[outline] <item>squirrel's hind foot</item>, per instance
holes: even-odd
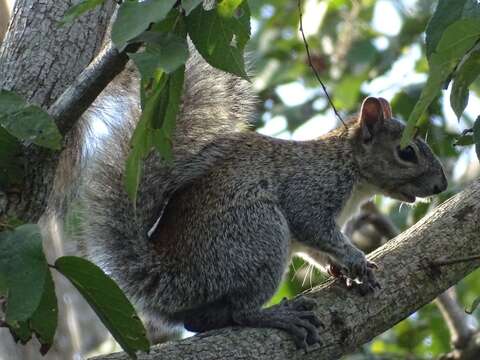
[[[314,300],[301,296],[291,301],[283,300],[280,304],[266,309],[260,309],[255,311],[241,312],[234,314],[234,321],[239,325],[267,328],[274,328],[283,330],[290,334],[298,348],[305,349],[309,346],[320,342],[319,328],[322,324],[315,313],[311,310],[317,305]]]

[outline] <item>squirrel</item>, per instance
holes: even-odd
[[[356,211],[360,204],[379,193],[407,202],[440,193],[448,186],[441,163],[421,137],[416,137],[403,149],[399,144],[404,125],[393,117],[389,103],[382,98],[368,97],[362,103],[359,113],[340,127],[317,139],[309,141],[280,140],[254,132],[248,126],[255,113],[256,97],[248,81],[212,67],[192,49],[187,63],[182,99],[172,140],[174,163],[168,164],[154,151],[147,157],[135,207],[127,195],[123,181],[126,160],[130,150],[130,139],[140,115],[139,80],[135,70],[126,70],[110,84],[84,116],[85,120],[103,119],[110,132],[97,140],[98,145],[82,172],[82,185],[79,191],[84,210],[84,228],[81,240],[87,256],[102,267],[118,284],[144,315],[172,324],[183,324],[188,331],[199,332],[230,326],[268,327],[281,329],[291,334],[297,346],[304,348],[320,340],[320,323],[313,311],[316,302],[303,296],[270,308],[261,307],[273,296],[285,273],[291,257],[297,254],[351,283],[360,283],[368,293],[378,287],[374,272],[376,266],[341,233],[342,226]]]

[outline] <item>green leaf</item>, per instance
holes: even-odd
[[[443,34],[435,52],[430,59],[430,65],[441,67],[456,61],[457,62],[465,55],[468,50],[470,50],[479,39],[480,33],[480,21],[469,19],[458,21],[448,27]]]
[[[37,338],[42,345],[41,350],[40,350],[43,356],[50,348],[53,343],[54,336],[56,331],[58,318],[58,308],[56,295],[55,293],[53,280],[50,271],[48,271],[46,276],[42,298],[38,307],[32,317],[29,325],[36,335]]]
[[[104,2],[104,0],[84,0],[79,3],[69,8],[60,22],[61,22],[62,26],[64,24],[73,22],[74,20],[86,12],[96,7]]]
[[[112,28],[112,40],[119,51],[122,51],[128,42],[136,37],[146,30],[151,23],[158,22],[164,19],[170,10],[176,2],[176,0],[147,0],[142,2],[132,1],[124,1],[118,11],[118,15]]]
[[[127,193],[133,204],[136,205],[136,201],[138,189],[140,182],[143,170],[143,163],[142,161],[144,157],[138,149],[133,148],[130,152],[126,162],[125,177],[124,182]]]
[[[127,193],[134,204],[136,204],[136,198],[142,174],[143,165],[143,161],[150,152],[153,145],[165,161],[170,162],[173,160],[172,148],[172,135],[175,128],[175,122],[180,103],[183,87],[185,67],[181,66],[171,74],[162,74],[162,76],[154,81],[153,90],[149,92],[145,98],[145,105],[139,122],[132,137],[131,144],[132,149],[127,159],[124,183]]]
[[[136,204],[136,197],[142,174],[143,164],[143,160],[150,149],[151,137],[146,128],[147,122],[145,119],[141,119],[137,125],[131,140],[132,148],[127,159],[124,182],[125,188],[129,197],[134,205]]]
[[[12,92],[4,90],[0,90],[0,125],[12,135],[19,139],[28,143],[33,143],[40,146],[56,150],[60,149],[62,137],[52,118],[40,108],[36,106],[30,106],[19,96]]]
[[[128,54],[130,58],[134,61],[144,80],[154,77],[155,72],[160,69],[167,73],[171,73],[186,62],[188,55],[188,47],[186,39],[171,33],[160,33],[152,31],[147,31],[138,38],[148,42],[145,52]]]
[[[465,309],[465,312],[468,314],[472,314],[480,304],[480,297],[477,297],[473,302],[469,309]]]
[[[7,114],[16,112],[19,109],[26,107],[26,102],[22,97],[11,91],[4,90],[0,90],[0,116]]]
[[[167,74],[162,74],[161,78],[157,80],[152,93],[146,97],[145,104],[142,114],[131,139],[131,150],[126,163],[125,179],[124,180],[125,188],[129,197],[135,206],[137,193],[141,178],[143,166],[143,160],[150,152],[153,146],[152,133],[153,125],[152,127],[153,120],[158,113],[158,105],[161,97],[162,91],[165,86],[167,79]]]
[[[480,19],[480,5],[478,2],[471,0],[439,0],[438,4],[426,28],[426,43],[427,57],[430,58],[430,56],[435,50],[444,32],[450,25],[459,20],[464,19]]]
[[[6,274],[3,274],[1,271],[0,274],[0,297],[6,297],[8,294],[8,285],[6,277]]]
[[[455,143],[455,146],[467,146],[475,144],[475,141],[473,135],[460,135],[457,139]]]
[[[38,226],[33,224],[29,224],[20,226],[11,231],[5,231],[0,234],[0,272],[7,282],[8,290],[6,317],[6,322],[12,326],[21,321],[25,321],[31,318],[40,303],[48,270],[47,264],[42,247],[42,240]]]
[[[460,20],[450,25],[444,32],[435,52],[430,56],[430,70],[428,79],[422,91],[419,99],[409,117],[401,141],[401,147],[405,147],[410,142],[414,135],[416,127],[421,125],[420,120],[423,113],[439,93],[443,84],[450,75],[467,51],[472,48],[480,36],[480,21],[470,20]]]
[[[473,128],[473,136],[475,144],[475,148],[478,160],[479,158],[480,160],[480,115],[475,121]]]
[[[194,9],[204,1],[202,0],[181,0],[181,5],[182,7],[185,11],[186,15],[189,15],[192,10]]]
[[[24,160],[21,145],[18,140],[4,129],[0,126],[0,187],[6,188],[8,186],[21,183],[23,179],[24,169]]]
[[[176,116],[179,108],[183,87],[185,70],[184,65],[168,76],[165,87],[161,90],[158,107],[158,111],[151,119],[152,128],[156,129],[163,128],[167,136],[170,136],[174,129]]]
[[[196,48],[207,62],[213,66],[220,69],[240,76],[246,79],[248,79],[245,69],[243,51],[246,44],[250,37],[250,12],[247,1],[244,0],[235,10],[231,16],[226,16],[224,8],[219,6],[207,11],[200,6],[194,9],[186,18],[187,31]]]
[[[32,331],[29,327],[27,321],[16,321],[11,324],[8,324],[8,327],[11,334],[15,341],[16,342],[20,341],[20,343],[24,345],[29,341],[31,340],[32,336]]]
[[[55,266],[77,289],[86,300],[126,353],[135,359],[135,352],[139,350],[146,352],[149,350],[149,343],[146,337],[146,332],[144,327],[133,307],[116,283],[105,274],[99,267],[84,259],[71,256],[64,256],[56,260]]]
[[[435,50],[440,40],[445,29],[450,25],[461,18],[464,5],[467,0],[439,0],[436,8],[426,28],[426,43],[427,57],[429,57]]]
[[[452,87],[450,98],[450,103],[458,119],[461,116],[468,103],[470,85],[474,82],[480,73],[480,47],[470,52],[465,60],[461,63],[456,71]]]
[[[171,164],[173,160],[172,143],[171,136],[166,133],[164,129],[154,129],[152,133],[153,142],[156,149],[161,156],[163,160],[167,162],[167,164]]]
[[[238,8],[243,2],[243,0],[223,0],[217,3],[217,5],[219,14],[224,17],[231,17],[235,15],[235,12]]]

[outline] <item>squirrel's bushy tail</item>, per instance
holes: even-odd
[[[113,277],[133,301],[139,302],[154,293],[147,288],[155,285],[155,252],[147,234],[160,216],[170,194],[196,177],[206,173],[223,154],[221,144],[217,146],[215,140],[244,129],[248,124],[255,107],[255,98],[249,82],[211,67],[193,50],[187,63],[182,103],[177,120],[173,143],[174,165],[169,166],[161,161],[154,151],[144,163],[144,175],[141,183],[135,208],[125,192],[123,178],[126,160],[130,149],[130,138],[140,114],[138,80],[133,70],[128,70],[118,77],[100,96],[85,116],[90,121],[102,121],[108,130],[108,134],[97,139],[97,143],[86,164],[80,193],[85,223],[82,239],[88,255]],[[148,311],[149,306],[144,305],[142,309]]]

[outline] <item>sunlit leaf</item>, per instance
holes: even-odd
[[[147,127],[147,121],[144,116],[137,125],[131,140],[132,147],[126,162],[126,167],[124,177],[125,188],[133,204],[136,204],[137,193],[142,174],[143,164],[143,160],[146,156],[151,148],[151,136]]]
[[[219,2],[218,2],[217,6],[218,8],[218,12],[221,16],[226,17],[232,17],[237,9],[242,4],[244,0],[223,0]]]
[[[154,88],[152,93],[146,100],[144,109],[131,139],[131,150],[127,159],[125,176],[124,181],[126,190],[134,205],[136,202],[137,193],[142,174],[143,160],[149,153],[153,146],[152,133],[153,126],[152,125],[153,121],[158,113],[158,107],[163,88],[165,87],[167,74],[163,74],[160,80]]]
[[[401,147],[408,145],[415,132],[415,127],[420,125],[419,120],[426,109],[439,93],[442,88],[445,81],[450,75],[467,51],[472,48],[480,37],[480,21],[470,20],[460,20],[450,25],[444,32],[441,39],[438,44],[436,50],[430,57],[430,69],[429,76],[418,101],[410,115],[401,140]]]

